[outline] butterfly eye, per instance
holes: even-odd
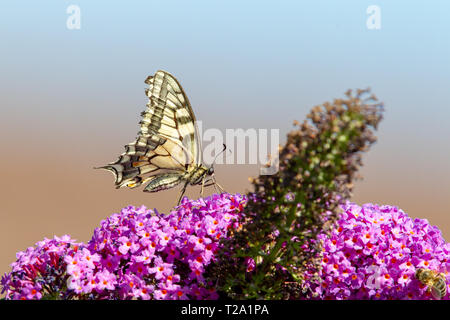
[[[214,168],[212,167],[211,166],[208,170],[208,175],[212,175],[214,172]]]

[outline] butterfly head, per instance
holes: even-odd
[[[213,176],[214,174],[214,164],[218,157],[219,156],[226,150],[226,146],[227,145],[223,144],[223,148],[221,152],[217,154],[209,168],[207,168],[206,174],[209,176]]]

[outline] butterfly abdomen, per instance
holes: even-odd
[[[182,180],[182,176],[180,174],[176,173],[166,173],[168,174],[163,174],[155,176],[153,176],[149,183],[147,185],[144,190],[146,192],[156,192],[172,188],[179,184]]]

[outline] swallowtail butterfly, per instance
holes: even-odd
[[[154,76],[149,76],[144,82],[150,86],[145,92],[149,99],[146,110],[141,113],[140,129],[137,139],[125,146],[125,152],[120,155],[117,161],[98,168],[110,171],[114,174],[116,188],[126,187],[135,188],[143,184],[147,184],[143,192],[155,192],[172,188],[180,184],[183,186],[178,198],[177,204],[179,204],[186,189],[187,185],[202,185],[201,194],[204,186],[213,185],[223,189],[216,181],[214,177],[214,170],[212,165],[208,167],[203,164],[201,158],[201,144],[198,134],[198,130],[195,117],[188,99],[180,84],[169,72],[158,70]]]

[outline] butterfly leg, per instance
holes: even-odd
[[[219,183],[215,182],[216,186],[217,185],[223,194],[224,193],[226,192],[224,189]]]
[[[203,192],[205,187],[214,186],[216,193],[221,194],[219,193],[224,193],[225,191],[221,185],[217,183],[215,179],[213,178],[209,179],[206,179],[202,181],[201,195],[203,196]],[[208,184],[207,182],[211,181],[211,180],[213,181]],[[219,187],[219,189],[216,188]]]
[[[205,187],[207,187],[215,185],[215,184],[213,181],[212,183],[206,184],[205,183]]]
[[[217,191],[216,185],[218,188],[219,186],[219,188],[221,192],[221,193],[225,193],[226,192],[222,186],[218,183],[217,182],[215,178],[213,176],[213,179],[216,191]]]
[[[211,180],[212,179],[208,178],[202,181],[201,197],[202,196],[203,198],[203,192],[205,187],[214,186],[215,184],[215,182],[210,182]],[[216,191],[217,193],[217,188]]]
[[[184,185],[181,191],[180,192],[177,203],[177,205],[180,205],[181,200],[183,195],[184,195],[186,188],[189,182],[187,181]]]
[[[200,191],[201,197],[203,197],[204,188],[205,186],[206,178],[203,178],[202,180],[201,193]]]
[[[216,183],[213,184],[215,190],[217,194],[220,194],[220,192],[217,187]]]

